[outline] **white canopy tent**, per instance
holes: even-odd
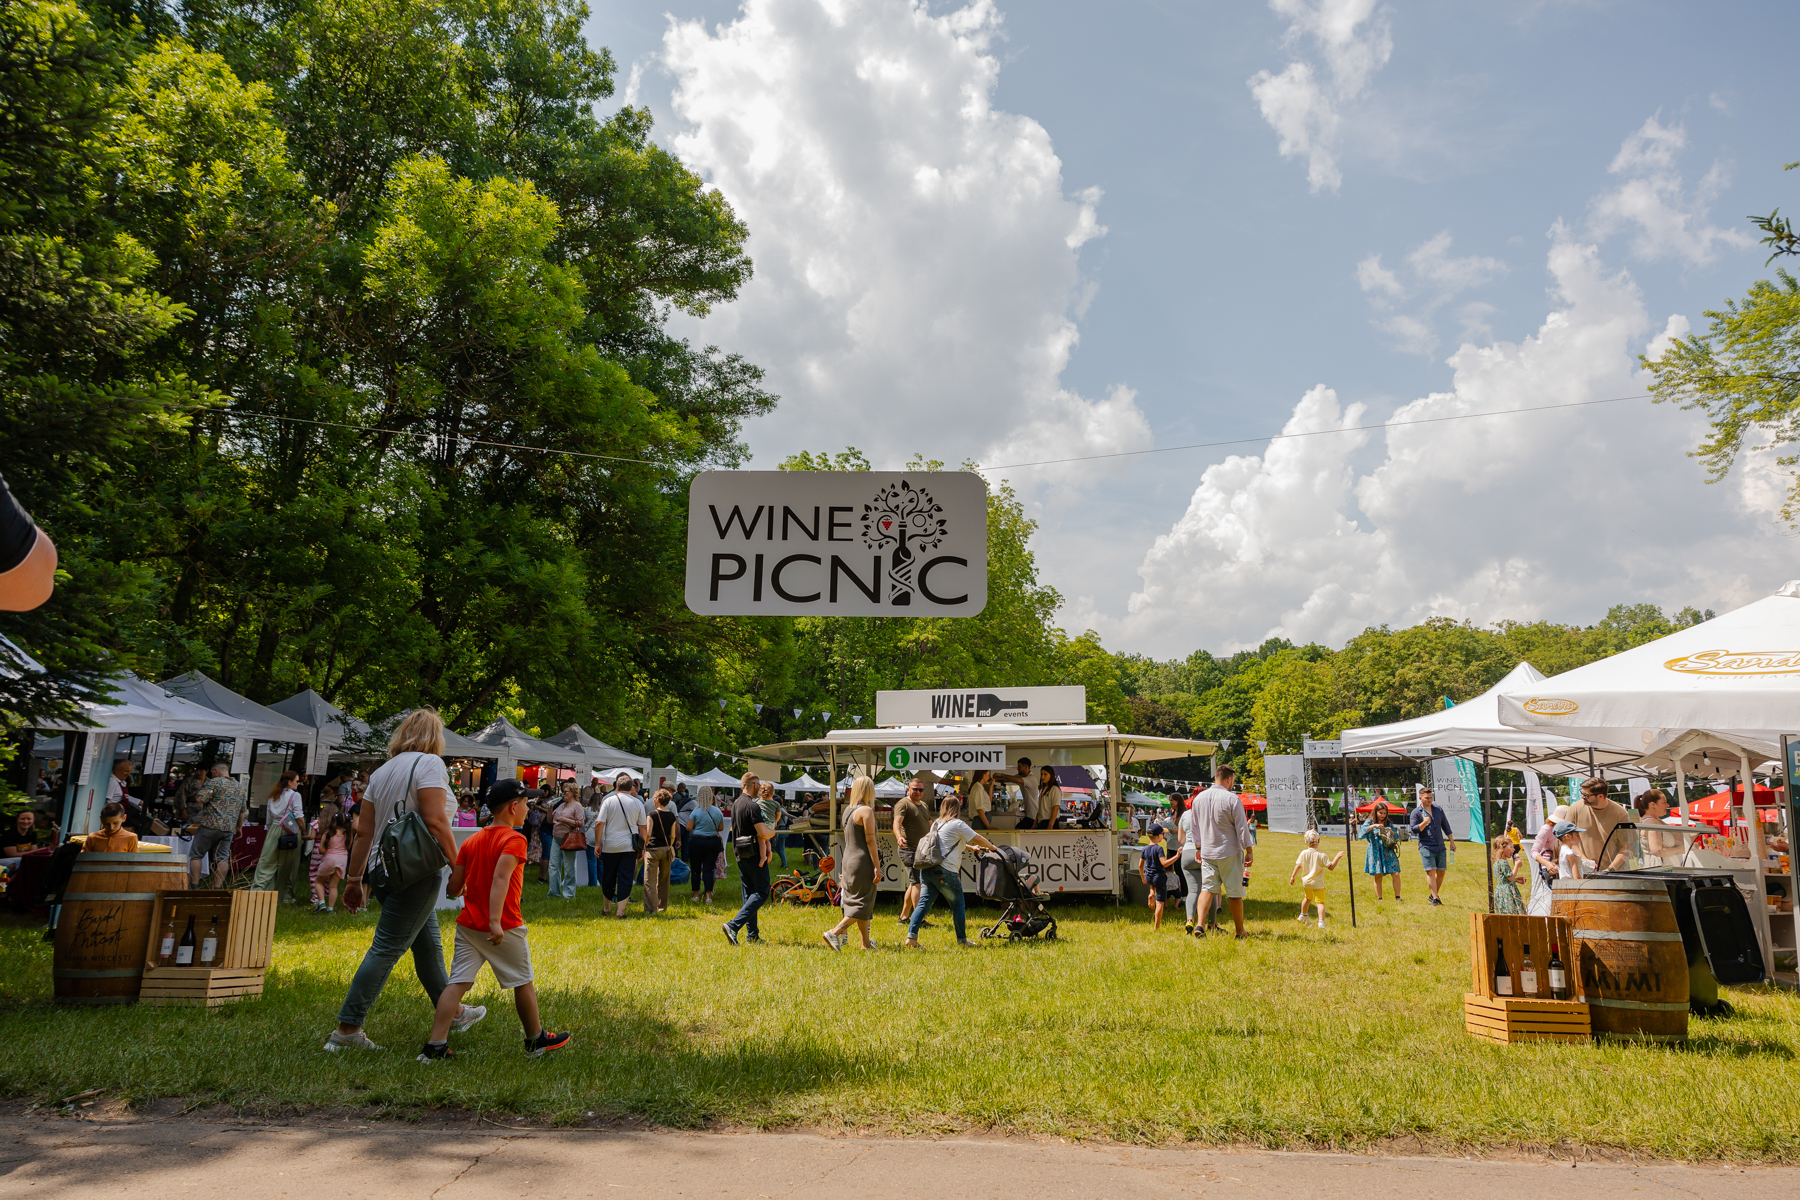
[[[385,747],[369,725],[327,701],[310,687],[270,706],[270,710],[313,729],[314,740],[307,756],[307,774],[322,775],[330,758],[341,753],[358,760],[385,757]]]
[[[566,747],[578,756],[579,761],[586,764],[590,771],[615,771],[619,768],[629,768],[638,774],[634,777],[642,779],[642,773],[651,769],[651,759],[613,747],[588,733],[578,725],[572,725],[544,740],[552,744]]]
[[[1682,817],[1688,819],[1686,777],[1715,757],[1735,762],[1745,790],[1743,820],[1754,870],[1755,894],[1751,905],[1762,939],[1766,970],[1773,976],[1773,950],[1767,901],[1767,862],[1761,821],[1754,815],[1754,763],[1778,756],[1783,735],[1800,731],[1800,581],[1790,581],[1774,594],[1720,616],[1540,682],[1506,690],[1499,697],[1499,717],[1506,725],[1610,744],[1653,765],[1673,769]],[[1791,898],[1800,875],[1787,877]],[[1785,927],[1791,929],[1793,914],[1781,914]]]
[[[197,671],[191,671],[161,682],[160,687],[177,696],[236,719],[242,723],[248,736],[257,741],[311,746],[314,735],[313,728],[253,701]]]
[[[577,752],[567,746],[554,744],[534,737],[518,729],[504,717],[497,717],[493,722],[467,739],[472,743],[502,752],[501,757],[522,762],[561,766],[574,766],[578,760]]]
[[[798,778],[785,784],[777,784],[774,790],[791,796],[800,793],[810,792],[819,793],[826,793],[830,791],[830,786],[813,779],[808,773],[804,773]]]
[[[1642,754],[1538,729],[1521,729],[1501,722],[1498,696],[1509,690],[1528,687],[1546,678],[1530,664],[1522,662],[1486,692],[1454,706],[1411,719],[1379,726],[1345,730],[1341,737],[1346,754],[1386,750],[1425,758],[1447,754],[1479,760],[1485,750],[1489,766],[1530,770],[1549,775],[1592,774],[1597,770],[1636,765]]]
[[[740,786],[741,778],[727,774],[721,769],[715,768],[702,775],[679,774],[679,782],[692,787],[707,787],[736,789]]]

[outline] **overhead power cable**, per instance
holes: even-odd
[[[1011,470],[1042,466],[1139,456],[1356,432],[1363,432],[1508,415],[1554,411],[1610,404],[1649,397],[1650,392],[1604,399],[1473,413],[1454,414],[1412,420],[1386,421],[1373,424],[1274,434],[1201,443],[1007,464],[977,466],[976,471]]]

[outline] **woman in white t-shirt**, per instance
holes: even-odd
[[[992,772],[984,771],[976,774],[969,786],[965,805],[975,829],[992,829],[988,816],[992,807]]]
[[[615,916],[625,918],[635,877],[636,867],[642,853],[633,843],[634,833],[641,839],[636,846],[648,844],[648,813],[643,803],[635,794],[636,783],[628,777],[621,776],[618,787],[601,802],[594,825],[602,872],[602,887],[604,896],[615,903]]]
[[[252,890],[265,891],[278,889],[280,876],[285,875],[287,866],[297,862],[300,854],[300,841],[304,834],[304,815],[302,798],[294,787],[299,777],[297,771],[287,770],[271,790],[266,806],[264,822],[265,838],[251,886]],[[290,895],[283,898],[285,903],[295,903],[295,899]]]
[[[1061,813],[1064,797],[1053,768],[1047,764],[1040,768],[1039,785],[1037,791],[1037,827],[1041,829],[1054,828]]]
[[[364,876],[371,850],[389,823],[407,811],[417,811],[449,863],[457,858],[449,821],[450,781],[443,757],[444,725],[436,710],[419,708],[405,718],[388,741],[389,760],[370,777],[356,819],[356,833],[344,888],[344,906],[355,911],[365,904]],[[367,1014],[399,959],[410,950],[417,976],[433,1006],[448,985],[441,935],[435,918],[436,902],[444,886],[441,872],[385,893],[372,943],[354,977],[325,1050],[380,1050],[362,1030]],[[451,1030],[463,1031],[486,1015],[485,1007],[462,1005]]]
[[[962,819],[963,803],[961,796],[953,794],[944,798],[940,805],[940,815],[920,841],[936,837],[941,854],[940,865],[923,868],[919,899],[910,919],[906,947],[919,949],[918,933],[937,895],[941,894],[952,907],[956,939],[959,946],[969,947],[965,926],[965,904],[960,875],[963,848],[968,845],[991,851],[996,848]]]

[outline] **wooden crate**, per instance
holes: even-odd
[[[266,968],[212,969],[146,967],[139,995],[139,1003],[145,1005],[211,1007],[263,994]]]
[[[1472,993],[1490,999],[1504,999],[1493,994],[1493,963],[1496,938],[1500,939],[1514,979],[1515,999],[1551,1001],[1548,967],[1550,937],[1555,936],[1565,969],[1571,1000],[1578,1000],[1580,986],[1573,958],[1571,922],[1566,918],[1479,913],[1471,913]],[[1532,955],[1538,978],[1538,993],[1534,996],[1519,995],[1519,972],[1524,959],[1523,946],[1528,942],[1532,947]]]
[[[212,917],[217,916],[225,927],[225,942],[211,970],[242,970],[266,968],[270,962],[279,893],[272,891],[222,890],[159,891],[152,919],[151,934],[146,951],[146,967],[167,970],[182,968],[161,967],[158,953],[167,912],[175,910],[177,938],[182,933],[189,915],[196,917],[196,938],[202,938]],[[191,970],[204,970],[196,964]]]
[[[263,994],[265,972],[271,957],[278,893],[269,891],[220,890],[160,891],[157,897],[139,1002],[148,1005],[210,1007]],[[217,916],[226,929],[217,962],[208,967],[160,966],[159,949],[166,913],[173,910],[179,938],[189,915],[195,916],[196,938],[203,938],[212,917]]]
[[[1465,1030],[1473,1036],[1506,1044],[1535,1041],[1580,1042],[1592,1040],[1592,1030],[1589,1006],[1582,1002],[1497,998],[1471,993],[1465,993]]]

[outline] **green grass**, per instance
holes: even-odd
[[[439,1106],[572,1123],[628,1115],[670,1125],[858,1127],[897,1133],[983,1129],[1023,1134],[1347,1148],[1393,1141],[1441,1148],[1582,1144],[1686,1158],[1800,1159],[1800,1119],[1791,1098],[1800,1041],[1800,998],[1770,989],[1734,989],[1735,1018],[1695,1021],[1687,1047],[1486,1044],[1464,1034],[1460,1008],[1468,974],[1468,910],[1486,904],[1480,871],[1466,850],[1440,909],[1427,908],[1415,853],[1407,856],[1406,903],[1377,906],[1359,874],[1359,929],[1339,910],[1329,932],[1295,924],[1298,889],[1285,886],[1299,839],[1265,834],[1248,906],[1253,940],[1183,938],[1178,919],[1153,933],[1142,907],[1060,903],[1061,939],[955,951],[948,927],[926,932],[927,953],[901,953],[892,900],[877,913],[878,954],[830,953],[817,938],[831,920],[824,907],[769,912],[765,946],[731,950],[717,929],[734,904],[703,913],[679,897],[666,918],[602,921],[595,891],[564,905],[528,887],[526,906],[546,1023],[576,1031],[575,1048],[540,1061],[524,1059],[509,998],[485,975],[470,1000],[490,1006],[489,1018],[456,1042],[458,1061],[423,1068],[412,1061],[430,1014],[404,959],[369,1022],[383,1055],[326,1055],[319,1051],[375,920],[283,910],[265,997],[219,1010],[59,1008],[50,1003],[50,948],[23,922],[0,929],[0,1093],[46,1101],[101,1086],[135,1104],[173,1095],[272,1115],[344,1106],[401,1117]]]

